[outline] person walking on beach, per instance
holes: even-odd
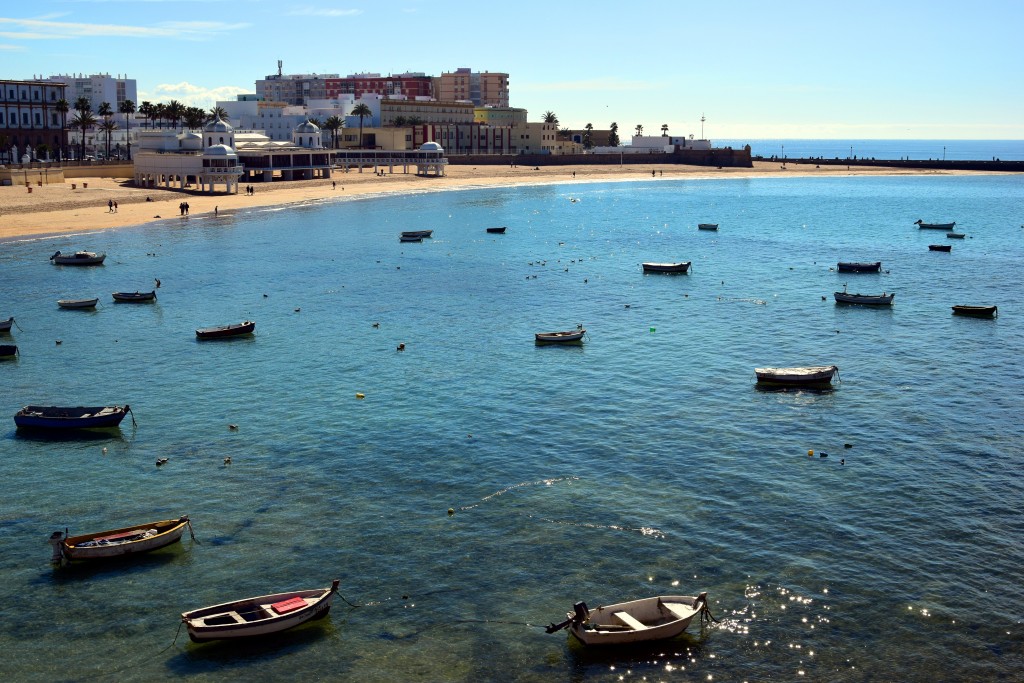
[[[184,204],[184,209],[185,215],[188,215],[189,213],[189,205],[186,201]]]
[[[186,203],[183,202],[179,203],[180,216],[184,216],[185,212],[185,204]]]
[[[116,213],[118,212],[118,204],[115,200],[113,203],[113,212]]]
[[[108,200],[108,213],[114,212],[113,211],[113,201],[109,199]]]
[[[332,190],[336,189],[336,181],[332,181]]]
[[[219,212],[219,207],[217,206],[215,206],[215,212],[214,210],[215,216],[215,217],[218,216]]]

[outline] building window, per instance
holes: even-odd
[[[42,117],[41,113],[37,112],[35,114],[35,125],[40,126],[38,125],[42,125]]]
[[[27,112],[23,112],[22,115],[22,122],[24,126],[30,126],[29,115]]]

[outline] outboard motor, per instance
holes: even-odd
[[[584,623],[589,617],[589,609],[584,601],[576,602],[573,607],[575,614],[575,618],[578,623]]]
[[[58,565],[63,564],[64,560],[63,547],[63,542],[66,535],[59,531],[54,531],[49,538],[49,542],[53,550],[51,560],[52,563]]]
[[[61,251],[59,250],[58,249],[50,258],[50,260],[52,260],[61,255]]]

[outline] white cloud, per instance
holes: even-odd
[[[0,31],[0,37],[29,40],[62,39],[100,37],[169,38],[192,39],[210,38],[214,34],[246,28],[250,25],[246,23],[205,22],[165,22],[150,26],[142,26],[64,22],[36,19],[20,19],[0,17],[0,27],[15,28],[20,30]]]
[[[138,92],[139,104],[143,101],[160,102],[166,103],[173,98],[188,106],[196,106],[207,109],[215,105],[216,101],[235,100],[238,94],[254,92],[252,87],[225,86],[209,87],[196,85],[185,81],[177,83],[169,83],[159,84],[149,90]]]
[[[301,6],[288,11],[287,14],[293,16],[313,16],[336,17],[354,16],[362,14],[362,10],[354,9],[337,9],[321,8],[310,6]]]
[[[23,46],[14,45],[0,44],[0,51],[17,51],[24,50]]]

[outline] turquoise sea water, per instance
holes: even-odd
[[[1006,161],[1024,161],[1024,140],[958,140],[924,139],[750,139],[721,140],[716,139],[713,144],[720,147],[729,146],[740,149],[749,143],[753,156],[797,158],[822,157],[826,159],[857,157],[861,159],[960,160],[985,161],[995,159]]]
[[[0,320],[15,315],[19,360],[2,363],[0,543],[0,671],[13,680],[357,680],[362,681],[1013,680],[1024,670],[1022,637],[1024,341],[1020,272],[1024,257],[1024,181],[1017,176],[699,180],[568,185],[429,193],[170,221],[138,228],[0,244]],[[593,606],[652,594],[708,592],[718,625],[651,648],[597,654],[541,629],[583,599]],[[193,645],[177,630],[180,611],[251,595],[327,585],[336,576],[352,609],[339,597],[328,619],[254,645]],[[84,533],[188,513],[199,540],[113,566],[53,570],[46,539],[56,529]],[[111,438],[53,441],[16,433],[11,415],[27,404],[131,404],[135,416]],[[763,392],[754,387],[754,367],[835,363],[842,379],[831,392]],[[897,292],[892,310],[835,306],[831,293],[844,287],[864,293]],[[255,319],[254,338],[197,343],[195,328]],[[915,219],[952,221],[968,235],[947,254],[927,251],[946,234],[914,227]],[[56,249],[106,251],[106,266],[75,269],[46,262]],[[582,347],[536,347],[534,332],[574,328],[579,322],[589,331]],[[154,277],[163,281],[155,305],[113,305],[110,291],[151,289]],[[688,276],[642,275],[641,261],[692,260]],[[995,321],[953,317],[951,304],[999,304]],[[881,274],[836,274],[838,260],[883,261]],[[100,296],[95,312],[58,310],[56,298]],[[423,244],[399,244],[399,230],[434,228]],[[719,222],[719,233],[697,232],[697,222]],[[491,225],[508,225],[505,236],[484,233]]]

